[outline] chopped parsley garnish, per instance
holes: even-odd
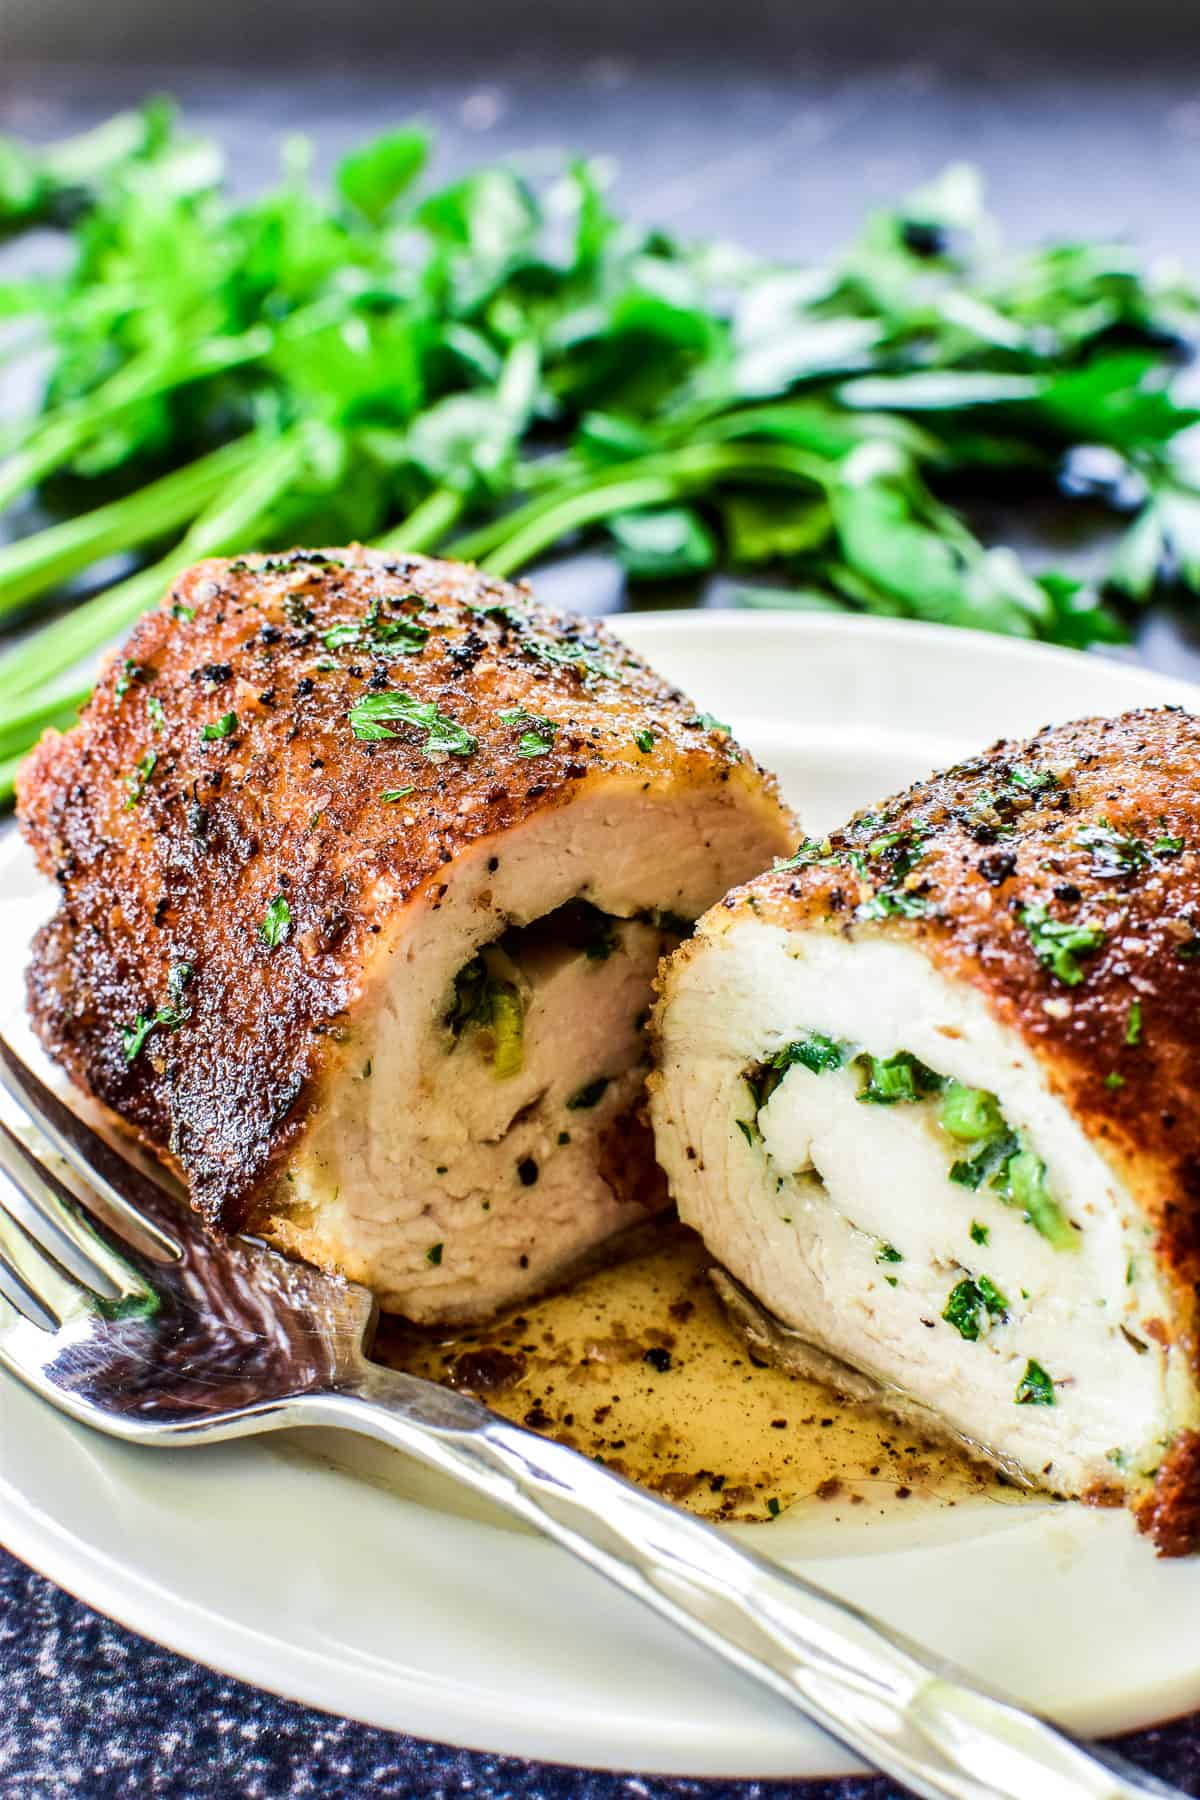
[[[124,802],[124,809],[129,810],[136,806],[142,797],[158,760],[155,751],[148,751],[141,759],[134,770],[126,778],[127,797]]]
[[[361,626],[357,624],[342,624],[332,628],[323,635],[323,642],[328,651],[357,643],[361,634]]]
[[[1142,1010],[1140,1002],[1136,1000],[1129,1005],[1124,1041],[1127,1046],[1136,1047],[1141,1042],[1142,1024]]]
[[[281,892],[275,896],[270,903],[258,929],[258,934],[263,943],[270,949],[274,949],[284,942],[291,930],[292,918],[289,904]]]
[[[805,839],[792,856],[786,859],[776,860],[773,866],[775,872],[784,872],[824,863],[834,859],[831,839],[826,838],[822,840]]]
[[[383,790],[380,795],[381,801],[386,804],[392,804],[412,794],[415,790],[412,783],[402,787]]]
[[[923,895],[908,891],[885,890],[877,893],[856,908],[856,917],[864,920],[898,918],[912,919],[924,916],[928,911],[928,899]]]
[[[147,712],[153,728],[156,732],[165,729],[166,717],[162,702],[156,695],[150,695],[147,699]]]
[[[977,1278],[964,1278],[952,1290],[942,1315],[943,1319],[954,1327],[966,1341],[977,1341],[988,1320],[1004,1323],[1008,1316],[1008,1303],[1006,1298],[988,1277],[982,1275]]]
[[[781,1511],[781,1504],[777,1497],[772,1496],[768,1498],[766,1503],[769,1516],[774,1519],[779,1516]]]
[[[520,647],[523,652],[551,665],[568,668],[589,682],[599,677],[616,679],[615,671],[604,661],[599,645],[569,640],[556,641],[528,633],[522,638]]]
[[[388,691],[363,696],[350,708],[349,719],[355,737],[366,742],[394,738],[400,734],[389,728],[389,722],[400,722],[417,728],[427,733],[422,750],[428,758],[442,752],[465,757],[477,750],[477,740],[454,720],[441,713],[434,702],[421,702],[404,692]]]
[[[1111,1071],[1104,1079],[1104,1084],[1108,1089],[1113,1090],[1119,1089],[1125,1085],[1125,1079],[1118,1071]]]
[[[651,730],[641,730],[635,736],[635,741],[640,751],[648,755],[653,749],[655,740]]]
[[[184,990],[192,978],[194,965],[183,962],[172,966],[168,976],[169,1004],[158,1007],[153,1014],[138,1013],[132,1026],[122,1027],[123,1050],[126,1063],[133,1063],[151,1032],[159,1028],[171,1031],[177,1030],[191,1014],[184,1001]]]
[[[1164,830],[1152,843],[1150,847],[1153,855],[1167,857],[1171,857],[1181,854],[1186,847],[1185,841],[1182,837],[1170,834]],[[1160,821],[1160,825],[1165,826],[1165,819]]]
[[[1131,875],[1150,866],[1150,856],[1141,840],[1131,836],[1123,835],[1110,826],[1106,819],[1101,819],[1094,825],[1084,826],[1078,833],[1075,841],[1081,847],[1090,851],[1095,871],[1102,876]]]
[[[237,729],[239,721],[236,711],[230,711],[214,722],[205,723],[201,731],[201,741],[212,741],[227,738]]]
[[[1078,985],[1085,977],[1078,958],[1092,954],[1100,948],[1106,939],[1103,927],[1085,922],[1060,921],[1050,918],[1044,903],[1038,902],[1024,907],[1019,914],[1021,923],[1028,933],[1037,959],[1058,979],[1068,986]]]
[[[441,1241],[430,1246],[426,1252],[426,1259],[429,1264],[435,1267],[441,1265],[443,1258],[444,1245]]]
[[[498,719],[502,724],[529,727],[520,737],[516,751],[520,757],[529,758],[551,753],[555,736],[560,728],[557,722],[528,712],[524,707],[517,707],[498,713]]]
[[[876,1263],[899,1263],[904,1261],[904,1257],[894,1245],[886,1242],[880,1242],[875,1259]]]
[[[1015,1391],[1014,1399],[1016,1404],[1055,1405],[1054,1384],[1040,1364],[1031,1358]]]
[[[194,621],[195,615],[195,610],[179,602],[174,602],[170,608],[172,618],[179,621],[188,622]]]
[[[361,623],[349,622],[336,625],[323,635],[324,647],[329,650],[352,646],[374,655],[419,655],[429,637],[429,629],[411,620],[403,619],[380,625],[380,602],[374,599]]]
[[[860,1055],[855,1063],[865,1076],[865,1084],[857,1097],[860,1102],[886,1105],[917,1102],[940,1090],[944,1079],[909,1052],[902,1051],[884,1060],[867,1054]]]
[[[121,670],[114,687],[114,699],[119,703],[127,692],[132,684],[145,678],[146,672],[136,661],[126,658],[122,664]]]
[[[972,1221],[969,1230],[969,1234],[973,1242],[985,1247],[989,1244],[990,1234],[989,1228],[977,1221]]]
[[[719,720],[709,713],[701,712],[685,722],[688,726],[701,728],[706,731],[717,732],[728,736],[732,734],[732,727],[727,723]]]
[[[879,836],[869,844],[867,854],[871,860],[885,860],[888,866],[888,878],[891,883],[897,883],[903,880],[923,857],[924,853],[921,846],[929,832],[923,826],[895,831]]]
[[[737,1128],[749,1146],[753,1147],[760,1139],[760,1135],[755,1124],[747,1120],[737,1119],[734,1122]]]
[[[567,1110],[587,1110],[596,1106],[609,1086],[610,1077],[598,1077],[578,1090],[566,1101]]]
[[[1060,785],[1058,777],[1051,770],[1032,770],[1019,765],[1014,765],[1008,770],[1006,778],[1009,783],[1026,793],[1035,794],[1055,789]]]

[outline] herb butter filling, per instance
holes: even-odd
[[[814,1032],[784,1046],[765,1061],[747,1070],[744,1077],[754,1103],[754,1119],[738,1123],[748,1140],[761,1142],[757,1117],[789,1069],[799,1066],[816,1075],[851,1067],[860,1079],[858,1102],[875,1105],[921,1105],[927,1107],[948,1144],[947,1178],[959,1186],[991,1193],[1003,1205],[1020,1210],[1025,1220],[1058,1251],[1073,1252],[1080,1248],[1081,1232],[1068,1220],[1050,1190],[1046,1166],[1020,1133],[1008,1124],[993,1093],[941,1075],[906,1050],[882,1059],[860,1050],[857,1046]]]

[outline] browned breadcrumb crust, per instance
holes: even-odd
[[[1138,1526],[1151,1537],[1161,1555],[1176,1556],[1194,1553],[1200,1544],[1200,1431],[1186,1430],[1178,1434],[1151,1490],[1135,1508]]]
[[[1143,1322],[1148,1335],[1177,1345],[1200,1375],[1197,1306],[1200,1254],[1200,721],[1180,708],[1166,707],[1045,728],[1029,741],[1005,741],[851,820],[845,829],[800,853],[805,866],[780,868],[732,892],[722,904],[733,914],[744,908],[785,928],[816,920],[851,937],[882,932],[910,937],[951,978],[972,983],[1003,1023],[1020,1032],[1041,1060],[1053,1087],[1130,1190],[1153,1230],[1153,1252],[1171,1287],[1173,1317]],[[1140,1504],[1138,1517],[1164,1555],[1200,1548],[1200,1439],[1188,1430],[1166,1450],[1152,1496]],[[1049,922],[1093,927],[1102,937],[1057,973],[1039,957],[1028,911],[1043,906]]]
[[[298,1132],[360,989],[373,938],[414,897],[436,905],[439,871],[471,843],[503,833],[615,772],[640,778],[649,794],[723,783],[752,788],[774,807],[774,787],[726,735],[702,726],[691,703],[596,622],[533,607],[526,589],[489,579],[464,566],[355,548],[201,563],[189,570],[108,665],[79,724],[65,735],[47,733],[18,775],[19,816],[42,869],[60,885],[60,908],[36,940],[27,991],[35,1028],[50,1053],[185,1178],[206,1220],[232,1230],[244,1225]],[[435,708],[475,742],[470,754],[427,753],[427,729],[393,720],[388,739],[362,742],[351,729],[350,708],[367,697],[398,689]],[[124,1032],[163,1009],[167,1014],[129,1060]],[[272,945],[262,928],[288,909]],[[552,747],[528,755],[530,732]]]

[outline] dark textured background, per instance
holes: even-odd
[[[820,254],[852,231],[866,203],[895,195],[960,157],[980,164],[1003,223],[1022,236],[1121,233],[1200,268],[1200,15],[1189,0],[1139,0],[1139,6],[1106,7],[1097,0],[971,0],[957,7],[934,0],[743,0],[734,8],[691,0],[431,0],[186,4],[146,0],[0,0],[0,128],[43,137],[83,126],[152,89],[175,91],[198,127],[221,135],[241,186],[267,178],[285,130],[312,132],[321,164],[370,129],[418,114],[439,129],[441,174],[493,155],[577,149],[621,158],[620,200],[635,211],[695,235],[723,233],[780,256]],[[308,1800],[513,1796],[515,1800],[665,1800],[665,1796],[802,1794],[805,1800],[885,1800],[890,1783],[720,1784],[587,1774],[457,1751],[318,1716],[191,1665],[109,1624],[0,1552],[0,1795],[5,1800]],[[1128,1753],[1189,1793],[1200,1796],[1200,1726],[1186,1721],[1131,1739]],[[1156,608],[1139,635],[1139,652],[1158,667],[1200,676],[1200,635],[1187,618]],[[1079,516],[1053,510],[989,521],[1008,537],[1087,564]],[[605,563],[584,558],[539,581],[544,596],[601,610],[623,600]]]

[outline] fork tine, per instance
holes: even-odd
[[[150,1181],[62,1103],[19,1058],[4,1038],[0,1038],[0,1091],[19,1108],[23,1117],[47,1143],[37,1145],[38,1154],[54,1153],[61,1157],[83,1183],[87,1204],[138,1251],[160,1264],[182,1261],[182,1246],[139,1208],[124,1190]],[[26,1135],[21,1129],[18,1143]]]
[[[54,1262],[101,1298],[119,1301],[129,1284],[113,1275],[113,1258],[103,1243],[68,1206],[61,1188],[0,1120],[0,1169],[9,1179],[0,1192],[0,1206]]]
[[[44,1331],[53,1332],[58,1330],[61,1322],[31,1291],[14,1269],[10,1267],[4,1255],[0,1252],[0,1296],[16,1313]]]
[[[56,1332],[71,1309],[71,1292],[64,1277],[42,1254],[32,1239],[28,1238],[8,1213],[0,1206],[0,1293],[20,1314],[43,1330]],[[50,1293],[56,1287],[59,1291],[58,1298],[63,1304],[56,1304]]]

